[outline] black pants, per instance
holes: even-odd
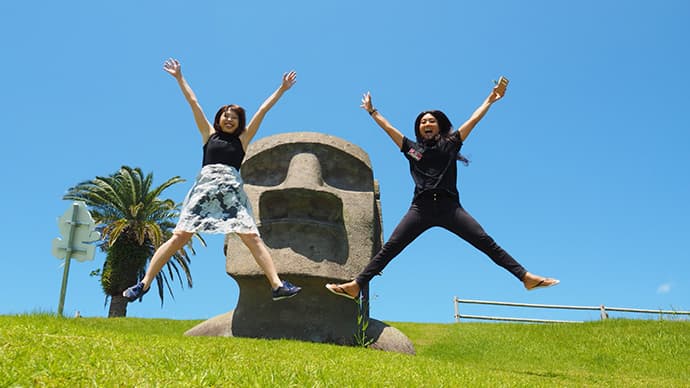
[[[427,192],[418,196],[413,202],[410,208],[381,250],[374,256],[364,270],[357,276],[356,281],[360,286],[366,285],[373,277],[381,272],[393,258],[397,256],[403,249],[426,230],[435,226],[443,227],[460,237],[491,258],[495,263],[504,268],[521,281],[527,271],[509,254],[498,245],[483,229],[475,219],[464,210],[457,199],[442,192]]]

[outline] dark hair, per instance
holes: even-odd
[[[420,125],[422,117],[427,114],[431,114],[436,120],[438,124],[439,128],[439,135],[445,138],[451,137],[452,133],[452,124],[450,120],[446,115],[446,114],[439,110],[428,110],[420,113],[415,120],[414,127],[417,143],[424,142],[424,138],[422,136],[420,130]],[[465,165],[469,165],[469,160],[464,156],[458,152],[457,159],[461,161]]]
[[[234,133],[234,135],[238,136],[242,134],[246,129],[246,117],[245,110],[241,106],[233,104],[221,106],[217,112],[215,116],[213,126],[216,131],[223,132],[219,122],[222,114],[228,110],[232,111],[237,114],[238,118],[238,129]]]

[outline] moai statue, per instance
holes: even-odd
[[[326,283],[352,280],[382,246],[381,211],[378,188],[367,154],[360,148],[340,138],[313,132],[296,132],[267,137],[250,144],[241,170],[245,190],[251,203],[260,233],[282,278],[302,287],[302,292],[292,299],[273,302],[265,276],[244,244],[233,234],[226,236],[226,272],[237,281],[240,291],[236,310],[205,322],[187,332],[188,335],[218,335],[263,338],[287,338],[341,344],[353,344],[357,325],[358,308],[355,302],[332,294],[324,287]],[[374,341],[370,347],[406,353],[415,353],[412,344],[400,331],[371,318],[366,336]]]

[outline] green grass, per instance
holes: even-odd
[[[415,356],[358,348],[284,340],[208,337],[186,337],[181,334],[200,322],[153,319],[61,318],[46,314],[0,316],[0,387],[11,386],[162,386],[258,386],[328,387],[333,386],[390,387],[499,386],[622,386],[687,387],[690,383],[690,321],[670,321],[613,320],[580,324],[539,325],[480,323],[443,324],[391,323],[411,339],[417,351]]]

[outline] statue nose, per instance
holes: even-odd
[[[288,187],[318,187],[324,185],[321,168],[321,165],[318,159],[314,154],[308,153],[301,153],[296,155],[291,159],[284,185]]]

